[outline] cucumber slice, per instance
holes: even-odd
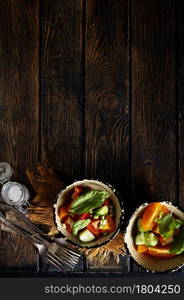
[[[79,240],[83,242],[90,242],[94,240],[95,238],[95,236],[87,229],[86,229],[80,233],[79,236]]]
[[[105,205],[101,207],[94,211],[94,214],[99,216],[103,216],[107,215],[108,211],[109,210],[107,205]]]
[[[141,218],[138,218],[137,225],[139,231],[142,232],[146,232],[146,230],[144,230],[141,224]]]
[[[135,244],[138,245],[145,245],[145,237],[144,232],[142,232],[138,234],[135,239]]]
[[[158,240],[157,236],[153,233],[149,232],[145,232],[147,233],[144,233],[145,241],[145,245],[147,246],[151,246],[153,247],[157,245],[158,244]]]

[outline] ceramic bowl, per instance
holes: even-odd
[[[142,267],[148,271],[155,272],[162,272],[175,271],[182,267],[184,264],[184,253],[182,253],[172,258],[159,258],[153,257],[143,254],[138,253],[135,246],[134,241],[136,233],[136,228],[138,217],[141,216],[146,207],[150,204],[146,203],[145,203],[138,208],[132,216],[126,229],[125,238],[125,243],[127,247],[128,251],[137,264]],[[184,222],[184,214],[181,210],[176,207],[171,203],[165,202],[160,202],[165,206],[171,211],[180,219]]]
[[[123,209],[122,204],[120,198],[118,194],[113,187],[108,184],[104,184],[104,183],[97,180],[88,180],[86,179],[81,181],[77,181],[68,186],[58,194],[56,203],[54,206],[55,221],[57,226],[58,231],[64,235],[70,242],[81,247],[88,248],[92,248],[99,247],[112,240],[119,231],[122,223],[123,217]],[[70,196],[73,191],[74,187],[79,185],[84,187],[88,187],[92,189],[100,190],[104,190],[108,192],[110,196],[114,206],[115,210],[116,227],[114,232],[111,233],[94,241],[87,243],[82,242],[67,231],[65,227],[62,224],[59,215],[59,209],[63,204],[67,202],[68,196]]]

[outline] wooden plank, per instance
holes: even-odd
[[[83,62],[82,35],[83,0],[67,0],[59,1],[47,0],[42,2],[41,13],[41,21],[42,25],[41,32],[41,106],[41,134],[42,138],[41,153],[42,160],[46,158],[53,163],[62,176],[67,179],[71,183],[75,180],[83,177],[83,73],[82,66]],[[44,271],[49,269],[47,265],[42,267]],[[83,270],[83,264],[78,268]]]
[[[129,87],[128,34],[128,1],[124,0],[117,1],[113,0],[100,1],[94,0],[86,1],[86,24],[85,47],[86,62],[85,69],[85,133],[85,173],[87,178],[97,178],[114,185],[125,195],[124,190],[128,191],[129,171]],[[120,270],[127,269],[127,265],[118,264],[114,262],[110,268],[116,268]]]
[[[182,1],[177,1],[176,11],[177,19],[177,51],[176,55],[177,59],[177,90],[178,112],[178,134],[179,140],[178,145],[179,145],[178,149],[179,155],[179,181],[178,179],[179,185],[179,203],[180,207],[184,209],[184,140],[183,136],[184,126],[184,100],[183,102],[184,94],[184,59],[183,55],[184,47],[184,2]]]
[[[65,177],[71,181],[81,177],[82,176],[83,146],[83,96],[82,43],[82,0],[55,0],[57,1],[48,0],[42,3],[41,16],[42,14],[42,26],[41,65],[41,83],[42,117],[42,125],[41,134],[43,138],[41,152],[42,158],[48,158]]]
[[[0,6],[0,88],[0,161],[7,161],[13,166],[14,172],[14,179],[18,181],[25,182],[25,168],[29,167],[33,167],[38,158],[38,154],[39,142],[38,138],[39,124],[39,88],[38,84],[39,68],[39,57],[38,53],[39,45],[39,1],[14,0],[3,1]],[[37,257],[36,250],[30,247],[30,243],[16,237],[16,236],[1,232],[0,235],[1,246],[0,253],[0,267],[1,271],[22,270],[37,270]]]
[[[131,59],[132,87],[132,181],[133,194],[131,206],[133,209],[138,205],[145,202],[158,201],[164,201],[177,202],[177,192],[176,177],[177,173],[176,166],[177,165],[176,158],[177,153],[176,142],[176,111],[175,88],[175,0],[157,0],[153,1],[149,0],[143,0],[139,1],[133,0],[132,5],[131,23],[132,41]]]

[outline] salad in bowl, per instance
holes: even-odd
[[[174,212],[169,210],[167,207],[159,202],[155,202],[147,206],[144,211],[142,215],[138,218],[137,225],[137,233],[135,237],[135,244],[139,253],[143,253],[154,257],[165,258],[170,258],[180,254],[184,251],[184,222],[174,214]]]
[[[122,212],[123,212],[119,198],[116,193],[112,188],[112,187],[96,180],[84,180],[73,183],[58,195],[57,202],[55,206],[55,217],[58,230],[68,239],[72,242],[82,247],[90,248],[93,247],[98,247],[112,239],[119,230],[121,223]]]
[[[147,203],[140,206],[134,213],[130,219],[125,234],[125,243],[130,254],[138,265],[152,272],[159,272],[174,271],[180,268],[184,265],[184,213],[178,208],[171,203],[167,202],[153,202],[149,204]]]

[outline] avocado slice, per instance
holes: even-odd
[[[145,236],[143,232],[142,232],[138,234],[135,239],[135,244],[138,245],[145,245]]]
[[[109,210],[107,205],[105,205],[101,207],[94,211],[94,215],[97,216],[103,216],[108,214],[108,210]]]
[[[145,245],[149,247],[155,247],[158,243],[158,237],[156,236],[157,235],[151,232],[146,232],[145,234],[144,232],[145,240]]]
[[[145,232],[148,230],[144,230],[141,224],[141,219],[139,216],[137,223],[137,227],[140,232]]]

